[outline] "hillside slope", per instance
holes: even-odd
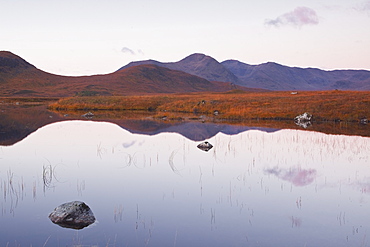
[[[153,64],[174,70],[178,70],[194,75],[204,78],[210,81],[219,81],[224,82],[237,83],[238,79],[237,77],[220,63],[213,58],[209,56],[202,54],[196,53],[189,56],[177,62],[167,63],[162,63],[154,60],[150,60],[142,61],[132,62],[125,66],[119,69],[120,70],[128,68],[134,66],[146,64]]]
[[[33,65],[10,52],[0,51],[0,96],[63,97],[77,95],[126,95],[156,93],[178,93],[211,91],[219,92],[237,89],[250,91],[267,90],[285,91],[290,90],[309,90],[314,91],[339,89],[340,90],[370,90],[370,71],[362,70],[338,70],[328,71],[312,68],[304,68],[290,67],[270,62],[258,65],[249,65],[236,60],[227,60],[221,63],[210,57],[203,54],[193,54],[177,62],[171,63],[163,63],[153,60],[133,62],[110,74],[101,75],[73,77],[50,74],[38,69]]]
[[[262,88],[273,90],[331,90],[335,89],[348,90],[370,90],[370,71],[362,70],[340,70],[328,71],[312,68],[300,68],[284,66],[279,64],[270,62],[258,65],[249,65],[236,60],[228,60],[220,63],[239,78],[238,85]]]
[[[220,92],[234,89],[249,90],[245,88],[221,82],[211,82],[203,78],[189,74],[184,72],[161,67],[151,64],[146,64],[132,67],[114,72],[110,74],[102,75],[71,77],[50,74],[38,69],[21,58],[9,52],[0,51],[0,96],[21,96],[44,97],[61,97],[79,95],[127,95],[157,93],[180,93],[210,91]]]
[[[340,70],[326,71],[314,68],[304,68],[290,67],[271,62],[257,65],[251,65],[235,60],[227,60],[220,63],[211,57],[203,54],[193,54],[177,62],[169,63],[163,63],[153,60],[132,62],[120,69],[128,68],[132,66],[147,64],[154,64],[159,66],[182,71],[191,74],[196,75],[211,81],[216,81],[229,82],[234,84],[251,88],[257,88],[280,91],[291,90],[332,90],[336,89],[345,90],[370,90],[370,71],[362,70]]]

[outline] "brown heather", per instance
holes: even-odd
[[[320,121],[358,121],[362,118],[370,118],[370,91],[299,91],[296,95],[289,92],[274,91],[270,92],[251,92],[233,91],[226,93],[202,93],[180,94],[163,94],[136,96],[106,96],[72,97],[62,99],[48,106],[50,110],[133,110],[156,111],[157,115],[161,116],[172,113],[194,113],[208,115],[214,114],[215,110],[220,113],[216,118],[234,120],[259,119],[294,119],[297,115],[307,112],[313,114],[315,120]]]

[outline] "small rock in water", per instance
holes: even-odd
[[[81,116],[87,118],[91,118],[95,115],[91,112],[89,112],[84,114]]]
[[[89,207],[84,202],[76,201],[65,203],[55,208],[53,212],[49,214],[49,219],[54,223],[60,226],[65,228],[80,229],[86,227],[95,222],[95,218],[93,213]]]
[[[360,118],[360,123],[365,125],[369,123],[367,122],[369,122],[367,118],[362,118],[361,120]]]
[[[206,141],[205,142],[198,144],[197,147],[202,150],[207,152],[208,151],[213,147],[213,145]]]

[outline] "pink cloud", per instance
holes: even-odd
[[[292,11],[284,14],[280,16],[275,19],[269,19],[265,21],[265,25],[277,27],[285,25],[291,25],[297,27],[301,27],[305,25],[316,25],[319,23],[319,19],[316,13],[313,9],[306,7],[297,7]]]

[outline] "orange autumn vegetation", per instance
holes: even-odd
[[[268,92],[253,92],[233,91],[226,93],[202,93],[180,94],[163,94],[136,96],[105,96],[75,97],[65,98],[48,106],[50,110],[133,110],[156,111],[158,116],[171,113],[195,113],[209,115],[214,114],[215,110],[219,112],[216,118],[233,120],[256,119],[293,119],[298,115],[308,111],[313,115],[315,120],[324,121],[326,120],[357,121],[362,118],[370,118],[370,91],[301,91],[296,94],[289,92],[274,91]]]

